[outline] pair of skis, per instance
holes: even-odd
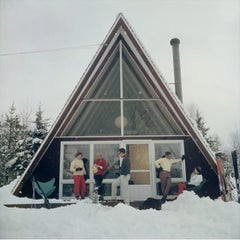
[[[223,166],[222,159],[219,157],[216,158],[217,168],[219,183],[219,185],[221,197],[222,200],[226,202],[231,201],[233,200],[232,191],[231,185],[226,175],[226,174],[225,170]]]

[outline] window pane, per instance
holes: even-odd
[[[158,101],[124,101],[124,116],[127,121],[127,123],[124,129],[124,135],[172,135],[181,134],[181,132],[166,110],[162,104],[160,100]]]
[[[91,98],[98,99],[114,99],[112,98],[119,99],[120,97],[120,66],[119,51],[119,47],[117,47],[115,51],[99,76],[95,81],[88,94],[86,98],[91,99]]]
[[[129,158],[131,162],[131,170],[149,170],[149,153],[148,144],[128,144],[127,147],[127,151],[129,155]]]
[[[70,171],[70,167],[71,161],[75,158],[75,154],[78,152],[82,152],[83,154],[83,159],[85,163],[85,167],[88,174],[89,172],[89,156],[90,154],[89,149],[90,149],[88,144],[70,144],[68,145],[64,145],[64,149],[63,164],[63,179],[72,179],[72,174]]]
[[[107,136],[111,135],[113,136],[121,134],[121,129],[118,125],[116,121],[120,115],[120,101],[110,101],[112,102],[104,101],[94,101],[92,102],[84,102],[77,111],[77,112],[67,127],[63,135],[66,136]]]
[[[172,153],[172,157],[173,159],[177,159],[181,158],[181,143],[156,143],[155,146],[155,160],[159,159],[160,158],[164,155],[166,151],[168,151]],[[181,161],[180,163],[172,164],[171,171],[171,176],[174,178],[182,178],[183,176],[183,166]]]
[[[123,47],[123,60],[122,64],[123,68],[123,94],[124,98],[152,98],[156,98],[158,97],[154,90],[148,82],[141,71],[140,70],[135,63],[133,59],[125,47]]]
[[[71,197],[75,198],[74,193],[74,184],[63,184],[63,195],[61,196],[66,197]],[[89,191],[89,184],[86,184],[87,189],[86,190],[87,194]]]
[[[63,184],[63,197],[74,197],[74,184]]]

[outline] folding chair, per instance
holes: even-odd
[[[188,192],[189,191],[194,191],[197,195],[199,193],[203,186],[206,182],[206,180],[204,177],[202,181],[200,184],[201,185],[191,187],[187,187]]]
[[[33,190],[33,196],[35,196],[35,191],[37,192],[39,196],[41,196],[44,200],[44,205],[46,208],[50,208],[50,204],[47,197],[49,197],[53,192],[55,190],[56,186],[54,186],[55,182],[55,178],[53,178],[47,182],[41,182],[35,179],[35,177],[34,176],[32,180]]]

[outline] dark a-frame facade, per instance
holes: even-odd
[[[41,181],[47,181],[54,177],[56,181],[56,190],[51,196],[64,199],[73,198],[73,181],[69,169],[70,163],[77,151],[82,151],[87,162],[88,178],[87,182],[89,194],[93,189],[94,180],[91,168],[97,151],[101,151],[108,163],[108,173],[104,179],[105,193],[106,199],[111,196],[111,184],[117,176],[114,170],[113,166],[117,158],[117,151],[119,147],[125,147],[131,161],[131,201],[138,200],[143,200],[149,197],[157,197],[161,195],[158,178],[156,178],[154,163],[165,151],[171,151],[174,158],[178,158],[183,154],[187,156],[183,162],[174,166],[172,170],[173,184],[186,180],[195,166],[200,165],[203,169],[207,182],[203,194],[213,197],[217,197],[219,192],[216,165],[213,153],[204,139],[185,112],[181,103],[169,87],[147,54],[123,15],[119,14],[116,20],[83,76],[71,95],[35,156],[13,190],[14,195],[31,197],[32,191],[31,182],[32,176],[36,177]]]

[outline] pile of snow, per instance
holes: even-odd
[[[203,239],[210,238],[221,239],[223,238],[240,239],[240,204],[233,202],[224,202],[219,199],[214,201],[209,198],[200,198],[192,192],[185,192],[174,201],[163,204],[160,211],[151,209],[147,210],[139,210],[121,203],[113,207],[104,206],[99,204],[92,204],[89,199],[78,201],[75,204],[57,208],[49,209],[42,208],[38,209],[30,208],[26,209],[18,208],[8,208],[3,204],[18,203],[33,203],[32,199],[14,197],[10,192],[15,182],[0,188],[0,238],[29,238],[33,239],[38,238],[52,238],[59,239],[74,238],[97,239],[132,238],[136,239],[147,238],[154,238]],[[54,200],[54,202],[62,202],[62,200]],[[37,201],[43,202],[43,200],[37,200]]]

